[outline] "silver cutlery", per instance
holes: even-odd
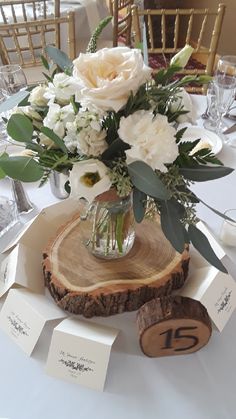
[[[24,214],[31,212],[34,208],[27,195],[23,187],[22,183],[18,180],[11,179],[11,183],[13,196],[16,203],[17,209],[19,214],[26,213]]]
[[[234,124],[230,127],[223,131],[223,134],[227,134],[225,135],[232,133],[236,131],[236,123]]]

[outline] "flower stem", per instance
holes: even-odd
[[[116,217],[116,239],[119,253],[121,253],[122,255],[123,249],[123,232],[124,218],[124,214],[122,213],[118,213]]]

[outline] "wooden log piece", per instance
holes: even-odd
[[[143,305],[139,310],[137,316],[137,322],[139,333],[139,338],[140,346],[144,354],[150,357],[157,357],[186,354],[198,351],[202,347],[207,344],[212,332],[211,322],[206,309],[200,302],[187,297],[175,296],[168,296],[154,299]]]
[[[189,259],[189,253],[187,249],[181,254],[175,251],[162,232],[159,223],[147,220],[137,225],[135,243],[128,255],[120,259],[112,260],[99,259],[91,255],[83,243],[84,225],[78,215],[60,229],[45,251],[43,266],[45,283],[56,302],[63,309],[75,314],[82,314],[86,317],[111,315],[128,311],[136,310],[146,302],[156,297],[170,294],[172,290],[182,287],[187,276]]]

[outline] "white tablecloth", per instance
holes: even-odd
[[[235,389],[236,385],[236,314],[235,312],[221,334],[214,331],[209,344],[195,354],[165,358],[149,359],[142,354],[139,347],[135,322],[136,313],[132,312],[105,318],[93,318],[94,321],[119,328],[121,332],[112,350],[104,394],[86,388],[58,380],[46,375],[44,369],[53,324],[46,328],[31,358],[27,357],[4,333],[0,331],[0,417],[11,419],[66,419],[75,417],[79,419],[89,419],[95,417],[99,419],[170,419],[236,419]],[[235,189],[236,181],[236,171],[227,177],[209,182],[196,184],[194,189],[204,200],[220,210],[236,207]],[[40,208],[55,201],[47,185],[39,190],[31,183],[27,188],[31,200]],[[217,237],[222,220],[213,213],[199,204],[199,214],[207,223]],[[236,151],[225,145],[218,157],[227,165],[236,168]],[[0,182],[0,194],[9,194],[9,182],[5,180]],[[204,110],[204,99],[196,96],[194,100],[201,104]],[[232,249],[229,254],[236,260],[236,249]]]

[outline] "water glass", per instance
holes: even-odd
[[[207,112],[208,118],[204,123],[204,128],[211,131],[215,131],[217,126],[218,112],[217,107],[217,103],[216,88],[214,83],[210,82],[208,86],[206,97],[207,103]]]
[[[226,245],[231,246],[236,246],[236,209],[230,209],[226,211],[225,210],[225,214],[233,220],[235,220],[235,222],[231,221],[225,219],[222,224],[220,232],[220,238],[222,242]]]
[[[26,77],[22,69],[19,65],[14,64],[10,65],[0,66],[0,78],[4,84],[4,85],[5,86],[1,87],[1,92],[5,98],[6,98],[21,90],[25,89],[27,86],[27,82]]]
[[[18,214],[16,204],[13,200],[8,199],[7,197],[1,196],[0,197],[0,238],[12,227],[19,221],[18,216]]]
[[[218,63],[216,72],[213,80],[215,85],[216,93],[217,106],[218,116],[217,133],[227,142],[222,133],[224,129],[223,118],[224,114],[227,113],[233,101],[235,96],[236,86],[236,56],[224,56],[220,58]]]

